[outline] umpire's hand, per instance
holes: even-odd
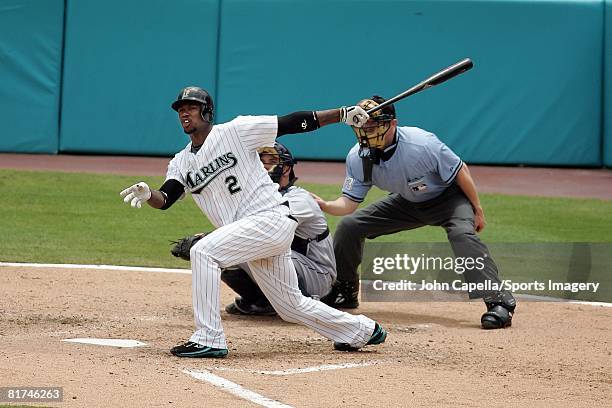
[[[483,231],[486,225],[486,222],[484,213],[482,207],[480,207],[475,209],[475,213],[474,222],[475,231],[479,233]]]

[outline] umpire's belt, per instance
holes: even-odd
[[[416,208],[422,209],[431,207],[443,203],[447,202],[453,195],[458,194],[464,194],[458,185],[454,181],[450,186],[445,189],[441,194],[429,200],[421,202],[411,202],[407,200],[410,205]]]
[[[324,232],[318,235],[314,238],[307,239],[299,237],[296,234],[291,245],[291,249],[302,254],[302,255],[307,256],[308,248],[309,244],[314,241],[319,242],[323,240],[328,237],[330,232],[328,227]]]

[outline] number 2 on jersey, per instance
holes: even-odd
[[[229,191],[232,195],[242,190],[239,185],[238,187],[238,181],[236,177],[232,175],[229,175],[225,180],[225,184],[226,182]]]

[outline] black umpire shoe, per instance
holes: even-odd
[[[223,349],[213,348],[189,341],[188,342],[174,347],[170,350],[172,354],[178,357],[201,358],[222,358],[228,355],[228,349]]]
[[[330,292],[319,300],[324,303],[337,309],[356,309],[359,305],[358,297],[359,291],[359,281],[355,282],[343,281],[338,280],[334,284]]]
[[[487,330],[505,328],[512,326],[512,320],[516,306],[516,301],[510,292],[505,291],[503,292],[498,292],[485,296],[483,299],[487,308],[487,312],[482,315],[481,320],[481,324],[482,328]]]
[[[372,335],[370,339],[365,345],[379,344],[384,343],[387,337],[387,333],[384,328],[383,328],[377,323],[375,323],[375,327]],[[340,351],[358,351],[359,349],[358,347],[354,347],[347,343],[334,342],[334,349]]]
[[[253,303],[249,303],[245,302],[241,297],[236,297],[234,302],[226,306],[225,310],[228,314],[239,315],[271,316],[278,315],[274,309],[267,301],[260,304]]]

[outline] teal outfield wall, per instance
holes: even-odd
[[[604,97],[604,126],[603,149],[603,154],[604,164],[608,167],[612,167],[612,0],[606,0],[605,17],[605,52]]]
[[[61,137],[60,149],[65,152],[79,152],[154,155],[168,155],[184,147],[188,139],[181,133],[177,118],[169,107],[181,87],[187,84],[204,84],[214,97],[215,86],[218,21],[218,0],[103,0],[69,0],[67,6]]]
[[[64,13],[64,0],[3,0],[0,5],[0,151],[21,152],[58,153],[58,132],[62,51],[62,37]]]
[[[169,105],[183,86],[198,85],[208,89],[216,101],[218,123],[242,114],[283,114],[298,110],[335,108],[375,94],[390,98],[440,69],[468,56],[474,60],[474,69],[450,81],[397,103],[399,123],[430,129],[468,162],[477,163],[589,166],[612,165],[612,0],[377,0],[93,0],[4,0],[0,6],[0,124],[0,151],[63,152],[150,155],[172,155],[188,141]],[[355,139],[349,128],[333,124],[314,133],[288,136],[281,139],[302,159],[343,159]]]
[[[349,1],[315,0],[274,1],[224,0],[222,10],[219,71],[219,119],[226,120],[239,113],[281,113],[299,109],[327,108],[350,104],[373,94],[390,97],[408,88],[436,71],[465,57],[473,58],[476,68],[462,76],[398,103],[396,107],[400,123],[426,128],[436,134],[467,161],[483,163],[513,163],[567,165],[600,165],[601,135],[601,93],[603,6],[601,1],[377,1],[353,0]],[[350,129],[331,126],[311,134],[284,138],[299,157],[330,159],[343,158],[355,140]]]

